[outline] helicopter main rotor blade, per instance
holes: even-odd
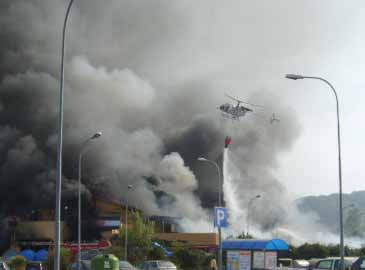
[[[253,104],[248,102],[242,101],[236,98],[225,93],[226,96],[231,99],[239,103],[241,103],[248,104],[248,105],[257,107],[264,108],[264,106],[258,105]]]

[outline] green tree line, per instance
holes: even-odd
[[[340,251],[339,245],[325,245],[317,243],[306,243],[297,247],[290,246],[290,257],[294,259],[305,259],[307,260],[313,258],[339,257]],[[356,257],[357,256],[365,255],[365,248],[351,248],[345,245],[345,256],[352,256]]]

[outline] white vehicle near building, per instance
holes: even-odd
[[[338,257],[330,257],[328,258],[322,259],[318,260],[318,261],[314,267],[313,270],[339,270],[341,269],[340,264],[341,259]],[[345,269],[351,269],[351,265],[357,260],[357,257],[345,257],[344,259]]]

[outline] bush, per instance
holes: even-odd
[[[25,258],[23,256],[17,255],[18,256],[14,256],[10,261],[10,263],[9,265],[12,270],[25,270],[26,268],[27,263]]]
[[[188,247],[183,247],[177,249],[171,259],[179,268],[186,270],[199,270],[206,269],[209,264],[206,262],[209,261],[207,258],[208,257],[205,252],[198,250],[194,250]]]
[[[162,250],[159,248],[154,247],[154,248],[149,251],[148,258],[151,260],[161,260],[165,259],[165,256]]]
[[[121,260],[124,260],[124,248],[123,248],[119,245],[113,245],[112,247],[102,251],[103,254],[112,254],[114,255]]]

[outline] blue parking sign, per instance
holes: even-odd
[[[223,207],[215,207],[214,210],[214,227],[223,228],[229,227],[228,226],[228,215],[227,208]]]

